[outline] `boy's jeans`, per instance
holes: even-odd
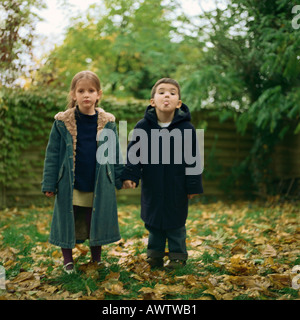
[[[144,225],[149,232],[147,255],[148,257],[157,258],[163,258],[165,255],[166,240],[168,239],[169,259],[172,260],[187,260],[188,256],[186,245],[186,230],[185,226],[181,227],[182,228],[174,229],[162,230],[151,227],[148,225]]]

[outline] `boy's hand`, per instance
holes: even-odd
[[[46,197],[48,197],[49,198],[54,196],[54,192],[45,192]]]
[[[188,194],[188,199],[192,199],[199,194]]]
[[[123,187],[121,188],[126,189],[132,188],[135,189],[136,187],[136,183],[130,180],[127,180],[123,181]]]

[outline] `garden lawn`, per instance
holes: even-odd
[[[0,291],[0,299],[17,300],[21,299],[64,300],[88,299],[107,300],[171,300],[175,299],[224,300],[295,300],[300,298],[297,281],[298,275],[291,270],[300,264],[300,250],[299,203],[280,203],[273,201],[263,205],[256,202],[237,202],[229,204],[222,202],[208,204],[194,203],[190,205],[187,227],[187,242],[189,257],[186,267],[171,272],[164,269],[150,270],[146,260],[147,233],[139,215],[141,207],[134,205],[119,205],[119,220],[122,239],[116,243],[103,246],[101,266],[91,263],[88,241],[73,250],[77,273],[71,275],[65,274],[62,268],[62,257],[60,249],[47,242],[51,222],[52,208],[6,209],[0,212],[0,263],[6,270],[6,288]],[[169,260],[166,255],[165,264]]]

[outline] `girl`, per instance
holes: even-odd
[[[113,130],[116,137],[116,155],[119,156],[119,146],[114,116],[97,107],[102,95],[100,81],[95,73],[88,71],[82,71],[75,75],[71,83],[68,107],[66,111],[57,114],[51,131],[46,152],[42,185],[42,190],[48,198],[56,195],[49,242],[61,247],[64,260],[64,270],[71,274],[74,270],[72,251],[76,243],[81,243],[89,238],[92,260],[100,263],[101,257],[101,246],[110,243],[120,240],[115,189],[122,189],[122,184],[120,177],[124,166],[118,163],[120,159],[116,158],[116,164],[99,164],[96,160],[96,150],[102,143],[100,137],[98,144],[96,139],[104,128]]]

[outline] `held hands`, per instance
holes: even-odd
[[[129,188],[135,189],[136,187],[136,183],[130,180],[127,180],[123,181],[123,184],[122,189],[131,189]],[[192,199],[197,196],[199,195],[197,194],[188,194],[188,199]]]
[[[130,180],[127,180],[123,181],[123,184],[122,189],[131,189],[129,188],[135,189],[136,187],[136,183]]]

